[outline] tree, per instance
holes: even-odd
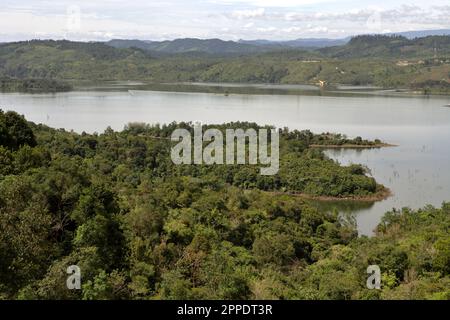
[[[20,146],[27,145],[32,147],[36,145],[36,141],[33,133],[29,125],[23,116],[18,115],[15,111],[9,111],[5,113],[0,109],[0,145],[4,146],[12,150],[17,150]]]

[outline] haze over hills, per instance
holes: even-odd
[[[118,48],[138,48],[158,53],[170,53],[172,54],[194,52],[201,52],[214,55],[222,55],[245,54],[259,53],[283,49],[317,49],[344,45],[348,43],[352,37],[348,37],[339,39],[319,38],[301,38],[293,40],[283,41],[263,40],[265,39],[253,40],[225,41],[218,39],[205,39],[187,38],[162,41],[117,39],[111,40],[105,44]],[[450,29],[442,29],[438,30],[427,30],[390,33],[384,35],[399,35],[411,40],[417,38],[431,36],[435,36],[450,35]]]
[[[239,40],[238,43],[250,44],[262,46],[272,46],[296,48],[319,48],[333,46],[344,45],[350,40],[350,36],[346,38],[338,39],[316,38],[310,38],[300,39],[285,41],[280,41],[258,40]]]
[[[273,47],[269,46],[263,46],[252,44],[240,43],[232,41],[226,41],[218,39],[205,39],[185,38],[168,41],[148,41],[115,39],[105,43],[116,48],[131,48],[133,47],[155,52],[175,54],[179,53],[200,52],[215,55],[246,54],[265,52],[273,50]]]
[[[177,53],[200,52],[216,55],[245,54],[259,53],[283,49],[313,49],[334,46],[345,45],[351,38],[337,39],[327,39],[315,38],[301,39],[286,41],[252,40],[226,41],[219,39],[206,39],[184,38],[182,39],[160,41],[138,40],[116,39],[111,40],[105,43],[116,48],[131,48],[133,47],[155,52],[175,54]]]
[[[450,29],[437,29],[435,30],[429,30],[411,31],[388,33],[389,34],[394,35],[398,35],[403,36],[409,39],[431,36],[439,36],[450,35]]]
[[[362,58],[366,57],[377,58],[409,58],[432,57],[435,55],[441,56],[450,54],[450,36],[430,36],[419,38],[409,39],[400,35],[363,35],[361,36],[353,37],[346,45],[340,46],[321,48],[318,51],[327,56],[335,58]]]

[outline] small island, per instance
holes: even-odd
[[[336,149],[344,148],[347,149],[370,149],[375,148],[394,147],[397,145],[387,143],[382,141],[378,139],[373,140],[369,140],[363,139],[359,136],[353,139],[347,138],[347,136],[341,134],[327,133],[322,134],[314,136],[314,140],[309,144],[310,148]]]

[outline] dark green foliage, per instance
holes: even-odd
[[[13,111],[3,112],[0,108],[0,145],[5,147],[11,150],[16,150],[22,146],[27,145],[32,147],[36,145],[35,137],[32,131],[24,117],[19,115]]]
[[[377,184],[358,166],[342,167],[325,157],[320,150],[313,150],[308,147],[318,137],[309,132],[290,132],[285,129],[281,139],[282,169],[278,176],[264,181],[253,166],[174,166],[169,158],[170,142],[166,139],[175,127],[193,128],[185,123],[160,126],[130,125],[122,132],[115,132],[110,129],[99,135],[77,134],[30,124],[38,145],[23,144],[16,150],[0,146],[0,297],[15,299],[357,299],[404,298],[449,299],[449,229],[450,205],[444,204],[442,209],[428,208],[417,211],[393,211],[386,215],[373,238],[358,238],[352,221],[336,214],[319,211],[297,197],[281,191],[296,190],[312,194],[354,195],[369,194]],[[381,292],[366,290],[366,269],[369,264],[380,264],[383,276]],[[82,291],[71,291],[66,288],[67,266],[78,264],[82,273]],[[221,127],[256,127],[250,123],[232,123]],[[25,121],[15,114],[13,119]],[[278,190],[276,195],[266,190]]]

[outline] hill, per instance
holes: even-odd
[[[257,40],[239,40],[239,43],[258,45],[277,47],[296,48],[301,48],[305,49],[309,48],[311,49],[327,47],[342,45],[346,44],[351,38],[334,39],[318,38],[303,38],[305,39],[300,38],[300,39],[284,41],[279,41]]]
[[[118,48],[130,48],[134,47],[146,50],[163,53],[172,54],[195,52],[200,52],[219,56],[260,53],[274,50],[274,48],[270,46],[264,46],[252,44],[233,42],[235,41],[225,41],[218,39],[205,39],[186,38],[170,41],[159,41],[123,40],[118,39],[109,41],[105,44]]]
[[[423,37],[432,36],[441,36],[450,35],[450,29],[437,29],[435,30],[430,30],[410,31],[400,32],[394,33],[390,33],[390,34],[403,36],[409,39],[419,38]]]
[[[104,43],[107,45],[116,48],[123,48],[121,49],[128,48],[137,48],[145,50],[150,50],[151,48],[151,43],[152,41],[135,40],[123,39],[114,39]]]
[[[64,41],[38,40],[4,44],[0,45],[0,78],[27,79],[84,80],[140,80],[159,83],[166,82],[215,82],[248,83],[317,84],[320,80],[331,86],[338,84],[363,85],[373,85],[385,88],[408,88],[425,92],[445,93],[450,91],[450,36],[433,36],[411,39],[401,36],[375,35],[353,37],[346,45],[306,50],[281,47],[269,49],[256,45],[238,44],[241,49],[236,48],[236,43],[218,40],[175,41],[162,43],[128,41],[115,41],[115,47],[102,43],[87,43]],[[152,46],[160,51],[144,49]]]
[[[430,58],[436,55],[441,56],[450,54],[450,36],[430,36],[421,38],[409,39],[403,36],[397,35],[364,35],[353,37],[347,45],[318,49],[321,53],[334,58],[359,58],[363,57],[384,58]]]
[[[21,42],[9,43],[0,45],[0,76],[23,79],[28,78],[51,78],[68,80],[73,79],[108,79],[139,78],[140,72],[136,69],[152,59],[148,52],[137,48],[129,49],[116,49],[101,43],[89,43],[65,41],[41,40],[34,40]]]
[[[203,52],[211,54],[240,54],[261,52],[265,52],[277,49],[299,48],[300,49],[314,49],[345,45],[348,44],[352,37],[335,39],[323,38],[300,38],[292,40],[278,41],[261,39],[253,40],[224,41],[219,39],[196,39],[190,38],[162,41],[137,40],[114,39],[104,43],[117,48],[138,48],[151,51],[169,53]],[[431,30],[411,31],[383,34],[386,36],[401,36],[411,40],[416,38],[420,38],[432,36],[446,36],[450,35],[450,29],[440,29],[438,30]]]

